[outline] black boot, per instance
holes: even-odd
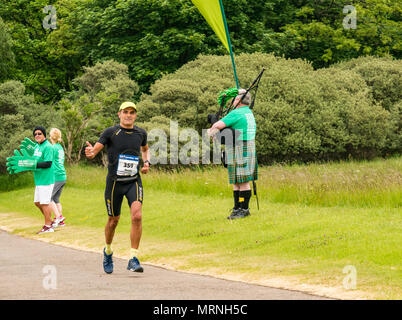
[[[250,215],[250,213],[249,209],[240,209],[240,211],[237,215],[238,218],[244,218]]]
[[[244,218],[250,215],[250,213],[249,209],[244,209],[241,208],[237,209],[233,209],[232,214],[228,217],[227,218],[231,220],[240,218]]]

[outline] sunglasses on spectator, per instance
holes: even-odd
[[[35,133],[34,136],[42,135],[42,133],[40,131],[39,133]]]

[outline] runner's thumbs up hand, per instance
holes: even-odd
[[[92,159],[94,156],[94,149],[92,145],[87,141],[86,140],[87,147],[85,149],[85,154],[87,158]]]

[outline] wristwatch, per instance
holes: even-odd
[[[148,163],[149,166],[151,166],[151,164],[149,160],[145,160],[144,162],[145,163],[143,164]]]

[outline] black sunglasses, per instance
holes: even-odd
[[[34,133],[34,136],[42,135],[42,133],[40,132],[38,133]]]

